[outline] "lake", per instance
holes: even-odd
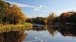
[[[0,33],[0,42],[76,42],[76,27],[74,26],[61,26],[63,27],[59,26],[61,27],[57,26],[59,27],[55,26],[45,26],[41,27],[37,28],[39,27],[33,27],[33,29],[31,30],[24,30],[16,31],[4,32]]]

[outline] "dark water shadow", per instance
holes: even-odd
[[[25,33],[23,32],[25,31],[9,31],[11,32],[6,32],[0,33],[0,42],[21,42],[26,38],[27,34]]]
[[[76,26],[61,26],[63,27],[59,26],[58,27],[54,25],[55,26],[51,25],[51,26],[47,26],[47,30],[48,30],[50,34],[55,35],[56,35],[55,32],[60,32],[61,34],[61,35],[65,36],[69,36],[76,37]]]

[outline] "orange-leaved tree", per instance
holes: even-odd
[[[25,15],[23,14],[21,10],[17,5],[13,4],[11,8],[10,6],[7,12],[9,14],[6,15],[7,19],[8,22],[14,24],[16,24],[24,22],[26,19]]]

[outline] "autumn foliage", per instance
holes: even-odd
[[[64,23],[68,23],[66,22],[71,23],[76,23],[76,12],[65,12],[67,13],[62,13],[60,16],[60,22]]]
[[[24,22],[26,19],[25,15],[23,14],[21,10],[17,5],[13,4],[12,5],[7,2],[2,1],[0,0],[0,23],[5,23],[16,24]]]

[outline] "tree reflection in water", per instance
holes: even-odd
[[[47,28],[48,32],[53,36],[55,36],[56,32],[56,29],[51,26],[48,25]]]
[[[58,28],[58,31],[64,36],[72,36],[73,37],[74,36],[75,38],[76,34],[76,27],[72,26],[68,26],[66,27]]]
[[[60,33],[64,36],[72,36],[73,37],[74,36],[75,38],[76,34],[76,26],[73,26],[69,25],[71,26],[63,25],[58,26],[52,25],[46,25],[40,28],[36,27],[34,29],[34,26],[32,30],[37,31],[41,31],[46,30],[53,36],[55,36],[58,31]]]
[[[53,37],[55,35],[56,31],[57,30],[50,25],[45,25],[39,28],[37,27],[33,27],[33,29],[31,30],[38,31],[42,31],[47,30]]]
[[[53,35],[53,36],[56,35],[56,31],[59,32],[64,36],[70,36],[75,37],[76,35],[76,27],[74,26],[65,26],[61,27],[57,26],[59,27],[52,26],[48,26],[47,31],[48,29],[49,33]]]
[[[9,31],[11,32],[6,32],[0,33],[0,42],[22,42],[27,35],[28,34],[24,34],[24,31]]]

